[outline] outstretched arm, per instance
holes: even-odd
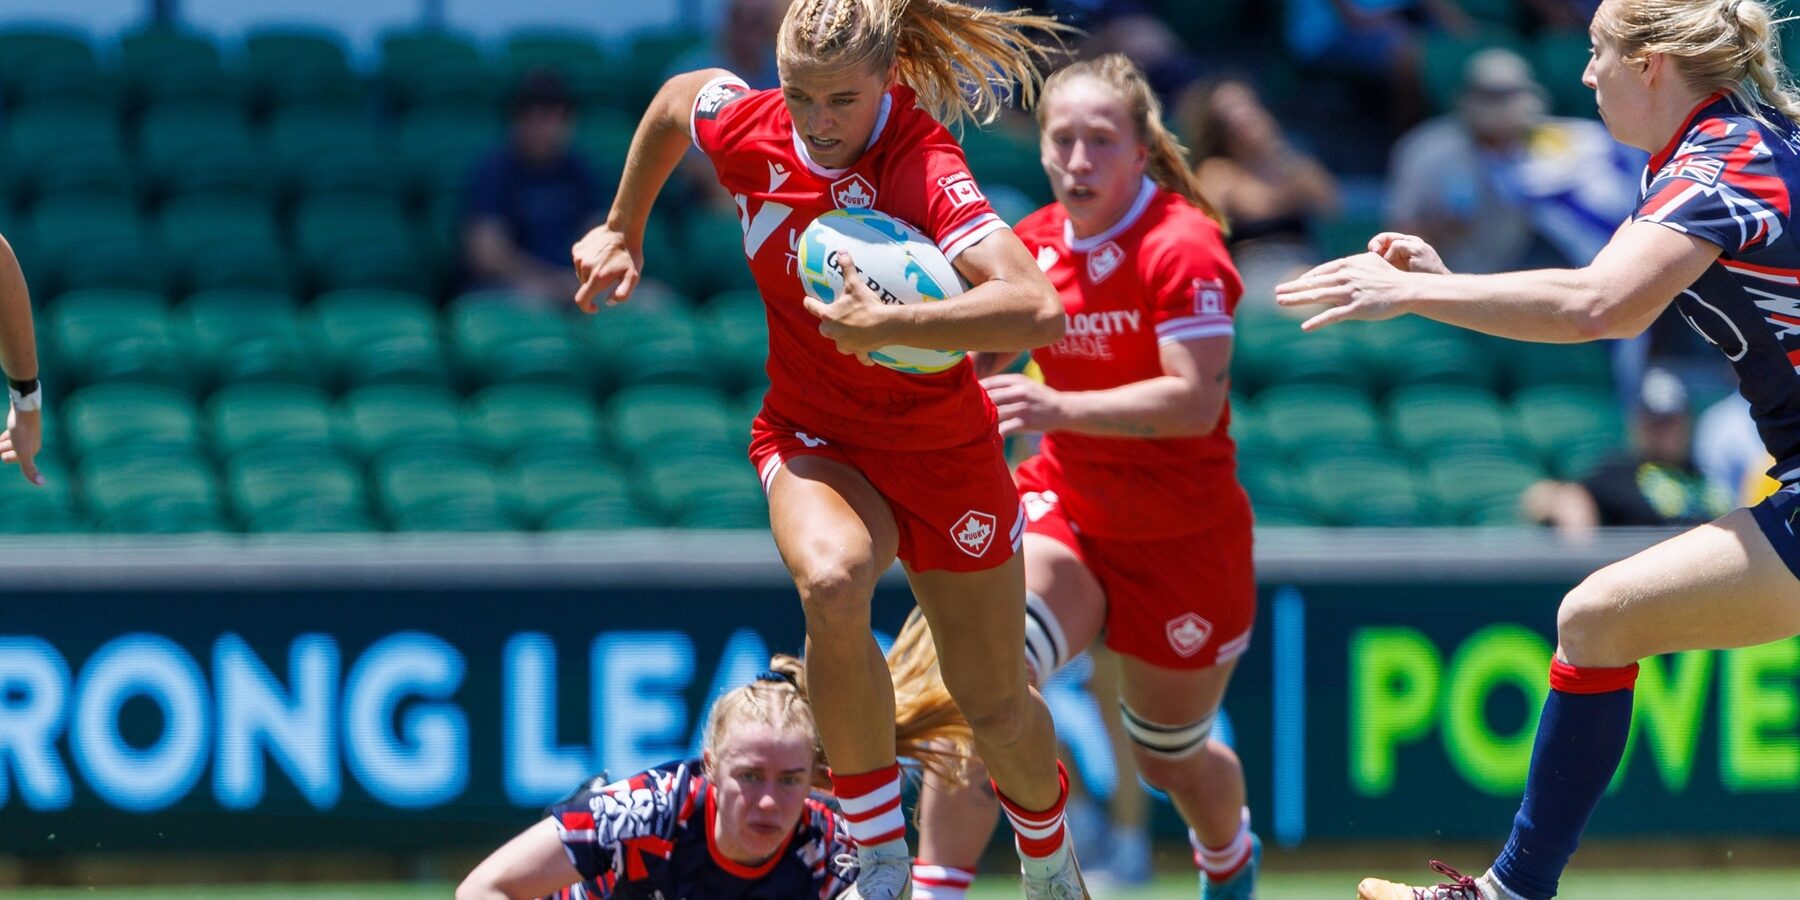
[[[1342,320],[1382,320],[1409,313],[1501,337],[1551,343],[1569,343],[1634,336],[1646,329],[1677,294],[1697,280],[1722,252],[1717,245],[1646,220],[1623,227],[1588,266],[1577,269],[1548,269],[1486,275],[1433,274],[1404,271],[1372,252],[1330,261],[1277,288],[1277,302],[1284,306],[1329,305],[1302,325],[1308,331]]]

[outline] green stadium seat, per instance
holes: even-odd
[[[462,295],[451,306],[448,322],[455,356],[468,384],[497,384],[528,382],[590,387],[600,370],[586,355],[570,334],[570,313],[545,307],[542,301],[516,297],[501,292],[478,292]]]
[[[394,105],[403,110],[438,104],[468,106],[493,105],[499,97],[496,81],[472,39],[442,31],[389,32],[382,39],[381,79]]]
[[[1371,450],[1320,457],[1301,469],[1298,479],[1302,498],[1314,516],[1324,524],[1343,527],[1370,526],[1406,526],[1432,524],[1432,514],[1423,498],[1414,468],[1407,460],[1395,454]]]
[[[1515,390],[1544,385],[1565,385],[1600,390],[1611,390],[1613,382],[1611,364],[1606,347],[1599,343],[1573,344],[1553,344],[1522,342],[1496,342],[1496,347]]]
[[[514,384],[489,387],[470,398],[465,426],[472,440],[484,448],[495,458],[508,458],[522,450],[540,446],[558,446],[593,451],[601,446],[602,432],[600,417],[587,393],[575,387],[545,384]]]
[[[624,99],[614,71],[602,52],[598,38],[559,29],[525,29],[512,33],[506,40],[503,63],[513,84],[534,70],[545,69],[554,71],[565,83],[579,106],[593,108],[620,103]]]
[[[37,102],[74,100],[108,103],[111,99],[111,82],[103,73],[87,36],[79,31],[27,25],[0,30],[0,97],[16,108]]]
[[[25,202],[72,196],[135,202],[139,182],[125,156],[116,148],[105,145],[92,145],[70,149],[59,155],[41,160],[33,170],[14,173],[22,179],[21,190],[15,193]]]
[[[553,518],[577,506],[598,501],[613,501],[628,506],[633,504],[629,482],[623,470],[606,457],[591,453],[586,455],[568,453],[561,455],[543,454],[517,459],[502,472],[502,488],[509,504],[520,511],[526,520],[539,527],[546,527]]]
[[[971,173],[986,191],[991,191],[1002,185],[1012,188],[1035,204],[1049,203],[1053,197],[1041,163],[1036,129],[1006,124],[999,124],[980,129],[970,128],[964,132],[961,141]]]
[[[329,374],[319,363],[318,353],[290,295],[261,291],[216,290],[190,295],[181,308],[187,319],[190,345],[213,384],[224,385],[260,382],[282,382],[309,385],[324,384]]]
[[[723,387],[731,378],[702,338],[699,321],[688,302],[677,296],[656,294],[641,287],[627,304],[579,318],[573,325],[575,337],[586,345],[586,354],[601,370],[608,384],[661,384]]]
[[[1395,390],[1388,396],[1387,417],[1391,441],[1396,446],[1422,460],[1433,458],[1466,444],[1503,445],[1513,440],[1511,416],[1498,397],[1489,392],[1474,388],[1439,385],[1416,385]]]
[[[1282,504],[1271,503],[1253,506],[1253,517],[1255,526],[1259,528],[1314,527],[1322,525],[1303,508]]]
[[[754,289],[748,266],[742,257],[744,234],[735,209],[691,208],[683,216],[680,234],[682,245],[691,255],[707,260],[707,264],[688,264],[662,270],[688,296],[701,297],[731,289]]]
[[[441,385],[450,382],[448,358],[440,338],[437,311],[427,299],[416,294],[379,290],[341,290],[316,297],[312,305],[313,325],[324,358],[345,384],[414,383]]]
[[[765,368],[768,351],[768,329],[765,305],[759,293],[753,290],[723,292],[709,300],[702,311],[702,320],[705,326],[703,342],[728,378],[727,383],[733,391],[759,390],[768,383]]]
[[[1521,45],[1515,33],[1506,29],[1489,27],[1470,37],[1455,36],[1440,32],[1427,32],[1422,46],[1420,81],[1426,88],[1426,96],[1434,112],[1443,112],[1452,109],[1463,78],[1464,67],[1470,58],[1483,50],[1497,47],[1511,50],[1524,57],[1528,57],[1528,50]]]
[[[213,446],[221,456],[235,456],[256,448],[274,445],[300,451],[319,452],[331,449],[335,442],[333,411],[329,398],[317,388],[294,384],[248,383],[224,387],[210,398],[208,408]]]
[[[1363,393],[1352,389],[1325,385],[1290,385],[1266,390],[1255,396],[1268,438],[1283,454],[1292,455],[1318,447],[1331,448],[1379,445],[1382,441],[1382,423],[1373,405]]]
[[[539,525],[546,531],[605,531],[636,528],[655,528],[667,524],[661,517],[647,510],[628,497],[598,497],[578,501],[546,516]]]
[[[352,389],[340,399],[336,418],[339,445],[351,448],[364,459],[375,459],[409,447],[435,448],[447,455],[467,448],[458,398],[440,386],[416,385],[374,385]]]
[[[1337,325],[1355,345],[1363,365],[1377,374],[1379,382],[1388,390],[1408,385],[1457,385],[1494,390],[1499,390],[1502,372],[1493,357],[1494,349],[1491,339],[1415,316],[1404,317],[1378,322],[1357,322]]]
[[[87,530],[87,525],[76,501],[68,471],[56,460],[40,454],[36,464],[47,483],[40,487],[27,482],[13,465],[0,470],[0,534],[28,535],[35,534],[73,533]]]
[[[37,205],[31,220],[32,243],[47,280],[32,287],[49,295],[80,288],[116,288],[161,293],[165,285],[161,254],[137,216],[135,205],[127,198],[100,196],[68,196],[45,199]]]
[[[295,249],[303,271],[317,292],[354,288],[383,289],[424,293],[435,291],[437,275],[427,269],[422,237],[393,197],[356,197],[339,195],[305,200],[294,214]]]
[[[625,55],[614,69],[621,83],[625,108],[640,109],[646,107],[665,80],[672,74],[671,67],[679,58],[705,43],[709,38],[701,32],[677,29],[662,31],[643,31],[634,37]]]
[[[1278,379],[1285,349],[1299,332],[1299,320],[1271,310],[1239,308],[1234,325],[1231,383],[1233,390],[1250,394],[1272,385]]]
[[[1256,455],[1247,455],[1240,452],[1238,459],[1237,476],[1250,498],[1254,507],[1260,509],[1267,505],[1295,505],[1295,488],[1292,467],[1278,458]]]
[[[354,103],[359,99],[362,89],[349,65],[340,37],[332,32],[292,27],[263,27],[249,33],[245,40],[244,70],[251,103],[259,110],[305,103]]]
[[[428,197],[454,196],[458,207],[474,167],[489,153],[501,146],[505,138],[501,119],[491,107],[451,107],[439,106],[413,112],[400,121],[398,133],[398,146],[401,159],[417,183],[418,194]]]
[[[1585,33],[1552,31],[1538,36],[1532,48],[1531,58],[1539,80],[1545,87],[1550,97],[1552,112],[1558,115],[1591,118],[1598,116],[1594,92],[1582,83],[1590,53],[1589,38]]]
[[[760,493],[754,494],[741,490],[716,496],[684,509],[675,519],[677,527],[699,529],[766,529],[770,523],[766,498]]]
[[[197,193],[244,194],[254,196],[270,195],[278,180],[267,173],[267,165],[239,109],[229,104],[194,102],[159,106],[145,111],[138,133],[139,154],[150,179],[164,196]]]
[[[762,502],[761,486],[755,471],[745,458],[717,458],[707,459],[659,459],[640,466],[638,482],[640,494],[650,507],[659,511],[672,522],[699,516],[709,505],[729,503],[739,507]],[[767,526],[766,512],[760,524]]]
[[[80,489],[99,530],[128,533],[180,533],[230,530],[221,507],[217,480],[211,467],[185,454],[167,453],[146,454],[138,447],[117,447],[105,453],[93,453],[80,466]]]
[[[298,501],[294,503],[259,511],[245,522],[247,530],[260,533],[311,534],[352,534],[382,531],[381,527],[362,506],[333,504],[314,501]]]
[[[725,396],[716,390],[694,386],[646,385],[623,388],[615,395],[610,404],[611,437],[615,446],[635,459],[672,458],[694,453],[724,455],[731,447],[748,445],[747,424],[735,421]]]
[[[239,99],[239,84],[225,68],[217,47],[206,38],[169,29],[153,28],[124,36],[120,42],[120,63],[127,100],[135,106],[154,106],[163,103],[196,100],[235,102]]]
[[[1311,241],[1322,258],[1331,259],[1366,252],[1369,240],[1384,230],[1385,222],[1380,207],[1345,207],[1335,216],[1313,218],[1310,223]]]
[[[371,191],[386,195],[399,194],[400,180],[387,161],[393,157],[394,149],[364,110],[356,106],[305,104],[275,110],[263,134],[264,153],[273,161],[287,190],[296,198],[319,193]]]
[[[1520,497],[1529,486],[1546,476],[1536,462],[1523,456],[1481,453],[1453,454],[1432,458],[1426,463],[1425,481],[1430,498],[1449,524],[1474,525],[1496,524],[1495,513],[1510,506],[1516,510]]]
[[[32,178],[48,164],[74,153],[115,151],[114,155],[123,155],[124,145],[116,114],[111,106],[96,102],[40,102],[15,110],[7,118],[7,139],[9,165],[17,170],[15,174],[22,179]]]
[[[1516,430],[1526,444],[1559,477],[1569,477],[1625,443],[1624,417],[1613,394],[1606,390],[1570,386],[1544,385],[1520,390],[1512,397]]]
[[[621,171],[637,126],[637,118],[624,110],[595,107],[582,110],[577,118],[574,145],[587,159],[590,164],[607,178],[614,178]],[[650,221],[659,221],[660,217],[654,215]],[[657,262],[665,262],[661,257],[656,257]],[[647,261],[651,258],[646,250]]]
[[[45,330],[64,384],[70,387],[99,382],[142,381],[187,388],[198,375],[185,357],[185,339],[161,296],[144,292],[89,290],[61,295],[49,304]]]
[[[158,214],[156,224],[161,246],[168,254],[177,281],[186,286],[201,280],[213,282],[220,280],[219,260],[241,252],[282,254],[282,238],[272,207],[262,199],[248,196],[200,194],[173,198],[164,204]]]
[[[247,453],[231,458],[226,467],[227,491],[240,519],[248,523],[281,519],[279,511],[292,506],[316,506],[331,510],[357,510],[368,516],[368,495],[361,469],[346,457],[327,451],[294,452],[294,448],[273,448],[276,452]]]
[[[500,509],[502,501],[497,471],[485,461],[457,455],[423,451],[398,454],[373,466],[373,477],[381,507],[391,521],[417,520],[434,507],[476,504],[496,510]],[[505,530],[506,525],[495,525],[491,530]],[[414,531],[415,526],[402,526]]]
[[[74,457],[85,458],[99,452],[121,448],[167,448],[184,453],[198,453],[202,445],[199,413],[192,399],[184,392],[154,384],[121,383],[89,386],[72,392],[63,405],[64,430],[69,451]]]

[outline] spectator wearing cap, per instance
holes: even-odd
[[[601,219],[606,204],[597,175],[572,149],[576,109],[567,84],[553,72],[542,70],[526,74],[511,98],[509,140],[477,165],[469,177],[461,231],[465,268],[470,289],[502,289],[523,297],[566,304],[578,286],[569,262],[570,246]]]
[[[1528,519],[1557,527],[1566,534],[1583,534],[1598,526],[1667,526],[1700,524],[1722,516],[1734,507],[1736,499],[1731,491],[1710,482],[1695,464],[1691,451],[1692,419],[1687,390],[1676,374],[1654,367],[1644,375],[1633,419],[1631,449],[1601,464],[1582,482],[1541,481],[1526,490],[1522,501]]]
[[[1635,200],[1635,174],[1643,164],[1642,154],[1620,147],[1597,121],[1547,116],[1547,95],[1523,57],[1496,47],[1473,55],[1466,64],[1455,110],[1419,125],[1396,145],[1391,164],[1386,215],[1391,229],[1420,236],[1437,248],[1452,272],[1485,273],[1534,266],[1584,266],[1606,244],[1617,222],[1628,216]]]

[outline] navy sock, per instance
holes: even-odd
[[[1543,709],[1534,744],[1526,790],[1509,839],[1492,870],[1509,890],[1528,900],[1548,900],[1556,895],[1558,882],[1593,811],[1621,761],[1629,733],[1637,665],[1619,668],[1584,668],[1553,660],[1550,679],[1552,688]]]

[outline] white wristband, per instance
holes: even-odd
[[[29,394],[22,394],[16,390],[9,387],[8,392],[13,410],[20,412],[29,412],[41,410],[43,394],[41,386],[36,388]]]

